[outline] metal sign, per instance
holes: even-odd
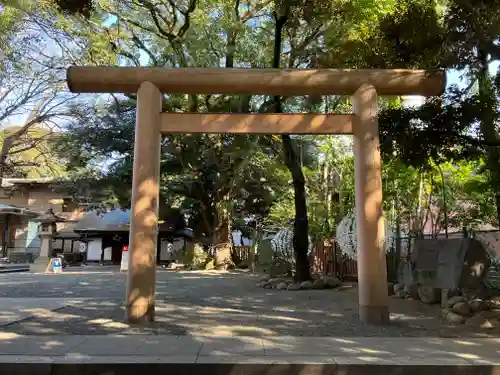
[[[123,271],[128,270],[129,253],[129,249],[128,245],[124,245],[122,248],[122,254],[120,270]]]

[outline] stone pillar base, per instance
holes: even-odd
[[[132,304],[126,307],[126,321],[130,323],[137,324],[145,324],[149,323],[154,322],[155,316],[155,308],[154,304],[146,305]]]
[[[359,305],[359,313],[360,319],[363,323],[381,325],[385,325],[390,323],[389,310],[387,306],[367,306]]]
[[[33,262],[35,263],[30,264],[30,272],[35,273],[45,273],[46,270],[49,263],[50,259],[49,257],[44,257],[40,256]]]

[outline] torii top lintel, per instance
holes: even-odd
[[[308,95],[352,95],[364,84],[372,84],[380,95],[414,95],[433,96],[442,94],[446,84],[445,70],[407,70],[363,69],[359,70],[341,69],[264,69],[230,68],[174,68],[126,67],[79,67],[73,66],[67,69],[67,83],[71,92],[80,93],[135,93],[143,82],[149,81],[158,87],[162,93],[203,94],[256,94],[289,96]]]

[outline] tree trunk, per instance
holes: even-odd
[[[232,252],[233,248],[231,216],[229,211],[225,206],[223,201],[217,205],[216,219],[215,222],[216,224],[214,230],[212,244],[214,247],[215,256],[214,261],[216,267],[224,267],[226,268],[234,265],[232,258]]]
[[[480,130],[485,141],[494,144],[499,142],[500,138],[496,129],[496,115],[495,111],[496,101],[488,71],[488,53],[478,48],[478,57],[480,65],[480,69],[478,77],[480,104],[482,108],[482,118],[480,124]],[[498,146],[486,146],[487,155],[486,162],[490,175],[490,185],[494,193],[496,206],[497,225],[500,225],[500,154]]]
[[[311,279],[308,255],[308,248],[309,244],[308,237],[308,222],[305,185],[305,180],[298,155],[295,149],[290,135],[282,135],[282,139],[285,162],[292,176],[294,191],[295,214],[294,227],[294,236],[293,240],[296,265],[296,272],[295,277],[297,281],[305,281]],[[282,35],[283,29],[288,17],[288,10],[286,10],[284,15],[280,16],[275,11],[275,36],[274,51],[273,68],[279,68],[282,45]],[[281,101],[281,97],[277,96],[274,99],[276,113],[282,113]]]

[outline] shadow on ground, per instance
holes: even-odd
[[[441,322],[439,306],[428,306],[417,301],[401,300],[391,300],[391,324],[387,326],[373,326],[360,323],[358,317],[357,291],[355,284],[341,290],[280,291],[256,288],[258,277],[240,272],[157,271],[157,292],[156,321],[146,326],[135,326],[125,323],[123,305],[126,275],[116,271],[101,272],[67,272],[62,275],[40,275],[20,274],[5,279],[9,285],[0,284],[0,295],[5,297],[43,300],[47,298],[61,298],[65,301],[62,307],[40,309],[36,311],[30,311],[30,317],[3,326],[1,331],[29,335],[92,335],[115,334],[156,335],[204,335],[208,334],[263,337],[276,336],[345,337],[368,336],[406,337],[498,337],[500,332],[462,327],[451,327]],[[1,284],[5,275],[0,275]]]

